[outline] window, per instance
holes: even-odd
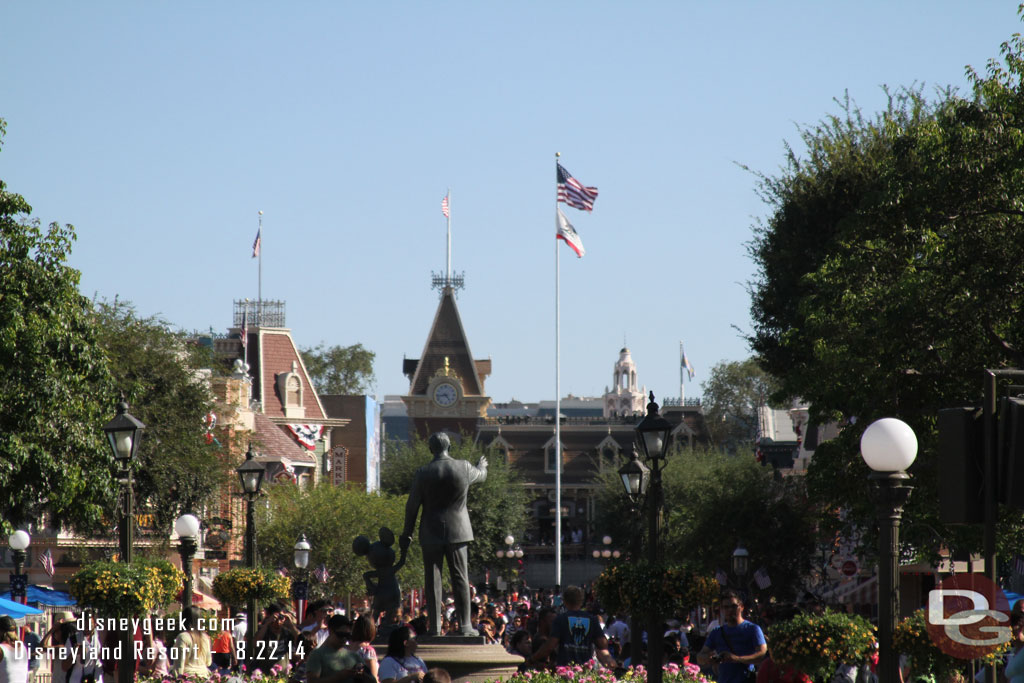
[[[545,446],[545,472],[555,472],[558,463],[556,459],[555,441],[553,437]],[[564,443],[563,445],[563,455],[564,453]],[[564,466],[564,460],[562,462]]]

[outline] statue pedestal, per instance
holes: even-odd
[[[506,680],[516,673],[518,666],[525,661],[522,657],[510,654],[499,644],[485,644],[484,637],[462,636],[442,636],[434,637],[425,635],[417,638],[418,645],[416,655],[431,668],[437,667],[445,669],[451,676],[453,683],[480,683],[500,679]],[[386,647],[375,644],[379,657],[383,657]]]

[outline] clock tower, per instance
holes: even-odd
[[[454,288],[448,280],[441,288],[441,299],[420,359],[405,359],[402,370],[410,380],[409,394],[402,397],[414,429],[422,438],[439,431],[475,434],[478,418],[485,417],[490,398],[484,394],[484,381],[491,371],[491,360],[473,360],[455,300]]]

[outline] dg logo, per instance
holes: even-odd
[[[1011,638],[1009,604],[1003,591],[984,575],[973,573],[952,576],[942,581],[937,588],[929,592],[926,619],[928,635],[945,654],[961,659],[975,659],[1000,650]]]

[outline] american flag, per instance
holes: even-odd
[[[287,569],[282,565],[279,565],[276,571],[280,576],[284,577],[288,577],[289,574]]]
[[[715,579],[721,586],[725,586],[727,584],[728,580],[726,573],[722,570],[718,569],[715,574]]]
[[[322,563],[319,567],[313,570],[313,575],[319,582],[323,583],[327,583],[331,576],[329,572],[326,567],[326,565]]]
[[[449,196],[450,195],[446,194],[442,201],[441,205],[442,213],[446,218],[450,218],[449,201]]]
[[[256,258],[260,255],[261,239],[261,228],[259,228],[252,249],[252,258]]]
[[[52,578],[55,573],[55,566],[51,552],[51,551],[48,547],[45,552],[38,555],[38,560],[46,573]]]
[[[760,590],[764,590],[771,586],[771,581],[767,573],[764,568],[760,568],[752,574]]]
[[[247,343],[248,324],[247,317],[247,307],[243,311],[243,317],[241,329],[241,334],[240,338],[243,349]]]
[[[585,187],[570,174],[564,167],[556,163],[557,169],[557,185],[558,201],[565,203],[574,208],[587,211],[592,211],[594,202],[598,195],[598,189],[594,187]]]

